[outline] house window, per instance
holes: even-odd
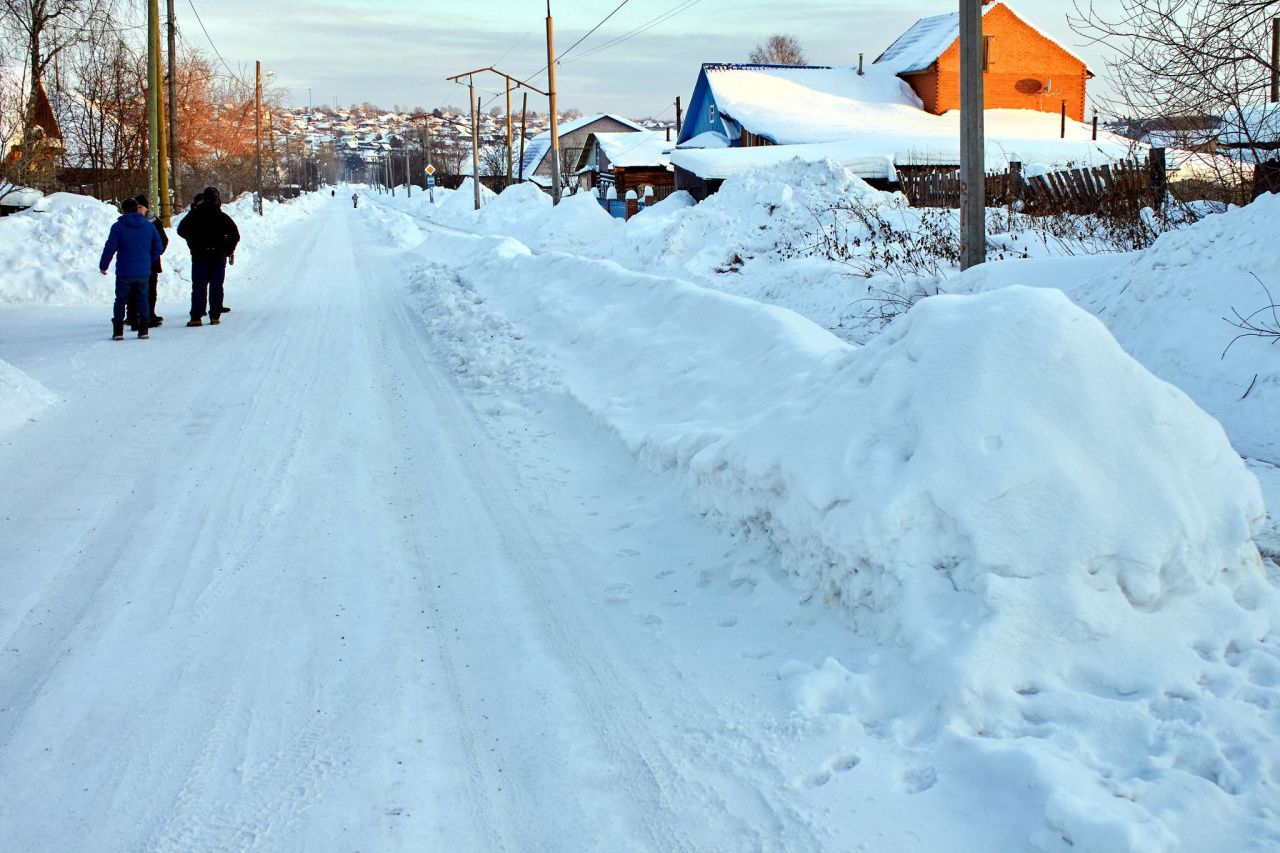
[[[709,124],[714,125],[716,121],[716,108],[715,104],[711,104],[708,109]]]
[[[990,70],[991,54],[993,40],[994,36],[986,35],[983,38],[982,69],[985,73]]]

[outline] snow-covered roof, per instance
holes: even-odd
[[[899,37],[872,64],[890,69],[895,74],[904,74],[927,70],[960,36],[959,11],[945,14],[921,18]],[[999,8],[1004,8],[1022,22],[1084,64],[1083,60],[1073,54],[1057,41],[1016,12],[1005,3],[999,2],[985,5],[982,11],[983,17]]]
[[[778,165],[796,158],[808,161],[831,159],[863,178],[891,178],[896,166],[923,165],[954,166],[959,163],[959,113],[953,110],[940,117],[921,112],[930,120],[926,132],[881,132],[874,125],[840,139],[805,144],[713,149],[678,148],[671,153],[671,162],[705,179],[723,179],[754,169]],[[1011,160],[1051,167],[1106,163],[1132,156],[1134,141],[1101,132],[1097,141],[1090,140],[1091,127],[1068,120],[1066,140],[1058,138],[1060,116],[1025,110],[986,110],[985,115],[986,135],[986,168],[1003,170]]]
[[[538,169],[550,148],[550,129],[538,134],[526,142],[525,153],[522,161],[524,173],[527,179]],[[640,131],[645,130],[642,126],[631,120],[615,114],[598,114],[577,118],[557,125],[558,137],[563,137],[603,119],[609,119]]]
[[[831,141],[868,129],[867,127],[908,129],[927,126],[928,115],[907,83],[882,69],[874,69],[860,76],[853,66],[814,66],[708,65],[703,67],[720,115],[751,132],[766,137],[781,145]]]
[[[618,168],[656,166],[666,166],[670,161],[670,152],[675,143],[667,139],[665,132],[640,131],[629,132],[597,133],[593,134],[612,167]]]

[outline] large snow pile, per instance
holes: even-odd
[[[949,281],[950,292],[978,292],[1017,283],[1057,288],[1104,322],[1127,352],[1158,376],[1182,389],[1225,425],[1238,451],[1280,465],[1280,352],[1274,338],[1246,337],[1231,343],[1242,331],[1228,322],[1235,314],[1248,315],[1280,300],[1280,275],[1274,258],[1276,223],[1280,218],[1280,195],[1264,195],[1251,205],[1206,218],[1191,227],[1162,235],[1150,248],[1136,253],[1084,259],[1038,260],[984,264]],[[1255,321],[1276,326],[1277,313],[1269,308],[1255,315]]]
[[[18,427],[35,417],[46,408],[58,401],[57,396],[31,377],[7,362],[0,359],[0,434]]]
[[[108,232],[120,214],[115,207],[86,196],[58,193],[45,198],[37,209],[23,211],[0,220],[0,303],[22,304],[37,303],[55,304],[108,303],[114,300],[114,278],[99,274],[98,263]],[[275,242],[278,228],[307,214],[319,196],[313,193],[287,203],[264,202],[264,216],[257,216],[250,196],[245,194],[223,208],[235,221],[242,237],[236,256],[237,264],[250,263],[261,247]],[[170,244],[161,261],[165,271],[159,278],[159,296],[162,301],[180,300],[189,295],[190,255],[175,229],[185,210],[174,218],[174,227],[169,230]]]
[[[461,266],[430,279],[439,287],[461,284],[479,295],[461,300],[460,325],[519,336],[543,350],[568,391],[650,465],[678,477],[701,508],[726,524],[771,538],[803,585],[845,611],[852,625],[903,663],[859,675],[818,670],[797,681],[797,710],[804,715],[854,714],[912,749],[932,743],[971,756],[973,778],[1015,778],[1025,806],[1043,809],[1044,829],[1032,841],[1040,850],[1236,849],[1277,829],[1266,825],[1280,768],[1280,731],[1264,714],[1280,705],[1280,597],[1266,581],[1251,535],[1264,514],[1258,487],[1216,422],[1125,354],[1098,321],[1053,291],[1024,288],[925,300],[865,349],[848,345],[791,312],[687,284],[561,254],[535,256],[514,241],[442,235],[421,250],[438,265]],[[504,314],[488,324],[476,320],[480,309]]]

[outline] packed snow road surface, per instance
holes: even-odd
[[[149,340],[112,343],[101,307],[8,312],[3,354],[64,398],[35,428],[18,430],[0,448],[0,562],[5,567],[0,608],[4,666],[0,667],[0,834],[10,850],[380,850],[710,849],[727,837],[766,847],[783,832],[800,847],[815,846],[811,832],[775,798],[739,795],[731,760],[718,757],[693,774],[683,744],[724,726],[719,711],[679,669],[637,659],[604,625],[629,594],[618,586],[612,611],[572,586],[618,557],[575,541],[597,531],[565,529],[479,423],[426,346],[422,319],[407,308],[391,265],[347,207],[334,204],[288,230],[279,250],[246,280],[243,265],[231,269],[228,302],[235,309],[218,328],[182,329],[178,305],[160,306],[170,321]],[[671,531],[695,539],[662,554],[687,563],[724,544],[683,521]],[[577,513],[587,523],[603,508],[583,496]],[[642,639],[653,636],[638,620],[630,630]]]
[[[1257,549],[1265,511],[1259,488],[1219,423],[1125,352],[1105,325],[1053,288],[1006,287],[927,300],[858,347],[790,310],[719,291],[661,259],[690,240],[655,238],[661,228],[722,215],[724,228],[700,229],[707,259],[745,251],[739,232],[762,235],[791,189],[748,186],[750,216],[722,202],[659,206],[622,226],[584,195],[555,207],[538,191],[516,186],[472,212],[469,191],[423,196],[306,197],[255,216],[232,204],[246,237],[227,289],[232,312],[218,328],[183,329],[184,250],[168,259],[159,308],[170,321],[147,341],[107,341],[106,283],[92,267],[115,210],[87,198],[51,196],[47,209],[0,220],[0,321],[0,822],[0,846],[17,850],[882,851],[1280,851],[1280,576]]]

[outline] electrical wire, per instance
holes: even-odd
[[[207,30],[194,4],[194,0],[188,0],[189,5],[198,23],[215,54],[232,77],[243,84],[246,82],[237,74],[232,69],[218,50]]]
[[[587,38],[595,32],[606,22],[611,18],[629,2],[629,0],[622,0],[622,2],[584,35],[566,50],[560,53],[559,59],[561,59],[570,53]]]
[[[568,61],[571,62],[580,61],[624,42],[648,31],[700,3],[703,0],[683,0],[685,1],[636,28],[603,44],[594,47]]]

